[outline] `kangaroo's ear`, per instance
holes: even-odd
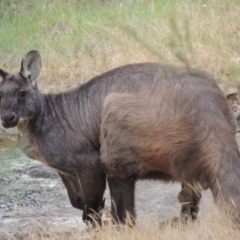
[[[1,69],[0,70],[0,85],[2,82],[8,74],[8,73],[4,71]]]
[[[36,86],[36,79],[41,71],[42,65],[41,57],[38,51],[34,50],[28,52],[22,60],[21,65],[21,69],[20,71],[23,76],[28,80],[29,84],[31,84],[33,88],[34,87]]]

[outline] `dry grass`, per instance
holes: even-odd
[[[170,223],[172,222],[161,223],[156,219],[149,219],[147,216],[139,222],[136,226],[132,228],[124,226],[118,226],[108,225],[103,227],[102,229],[98,228],[94,230],[84,230],[86,231],[72,230],[67,232],[61,231],[54,233],[44,230],[47,228],[37,228],[41,231],[31,231],[23,236],[21,236],[21,232],[18,237],[9,235],[4,239],[10,240],[22,238],[28,240],[63,240],[67,239],[76,240],[80,239],[89,240],[141,240],[160,239],[167,240],[165,239],[178,240],[192,239],[201,240],[213,240],[240,239],[240,231],[230,223],[231,222],[224,218],[220,218],[216,213],[208,213],[201,216],[199,221],[185,225],[179,223]]]
[[[13,17],[5,10],[3,16],[9,29],[6,34],[6,25],[0,25],[0,34],[5,36],[0,41],[0,46],[7,46],[1,50],[0,62],[4,68],[18,70],[21,56],[31,49],[38,49],[43,57],[43,69],[40,79],[40,86],[47,91],[58,91],[77,84],[105,71],[124,64],[140,62],[155,61],[181,65],[187,63],[194,67],[205,69],[224,80],[239,81],[239,63],[235,60],[240,57],[240,29],[239,25],[240,19],[240,2],[235,0],[221,0],[197,1],[191,0],[185,1],[181,0],[175,1],[171,0],[165,1],[144,0],[126,1],[107,1],[103,4],[93,0],[81,4],[73,0],[66,1],[58,0],[52,2],[44,1],[39,3],[29,0],[29,5],[24,6],[21,1],[9,6],[14,9]]]

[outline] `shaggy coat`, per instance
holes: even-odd
[[[70,201],[73,207],[83,210],[83,221],[91,221],[93,213],[97,213],[104,206],[103,195],[105,190],[106,180],[106,176],[102,168],[100,161],[100,141],[99,143],[102,105],[105,98],[110,92],[126,92],[133,93],[137,92],[145,85],[153,81],[156,75],[160,69],[165,69],[166,72],[171,72],[174,67],[152,63],[139,64],[129,65],[114,69],[96,77],[87,82],[67,91],[62,92],[58,94],[42,94],[38,89],[36,80],[41,70],[42,65],[40,54],[36,51],[29,51],[22,61],[20,73],[15,74],[11,74],[0,69],[0,100],[1,120],[3,127],[8,128],[17,126],[20,134],[19,143],[20,148],[31,158],[39,160],[57,171],[66,187]]]
[[[2,125],[6,128],[17,126],[20,134],[19,145],[29,157],[39,160],[57,171],[66,187],[70,201],[73,207],[83,210],[83,221],[91,221],[93,217],[100,221],[97,214],[104,205],[103,197],[106,184],[106,175],[100,161],[100,133],[101,115],[103,102],[108,95],[115,92],[124,93],[136,93],[152,85],[156,78],[166,79],[181,76],[188,78],[191,74],[187,69],[154,63],[134,64],[117,68],[98,76],[75,88],[56,94],[42,94],[38,89],[36,80],[41,70],[41,57],[37,51],[29,51],[22,61],[20,73],[10,74],[0,69],[0,105]],[[181,203],[185,203],[182,209],[182,213],[187,214],[193,217],[197,211],[200,195],[195,193],[188,185],[184,184],[179,199]],[[226,119],[234,132],[235,122],[226,107]],[[133,172],[131,162],[124,167],[123,178],[125,172]],[[153,153],[153,158],[149,158],[149,168],[156,159]],[[212,81],[210,75],[203,73],[202,77]],[[170,175],[162,171],[161,175],[168,179]],[[215,107],[224,107],[224,99],[223,104],[219,104]],[[191,91],[195,91],[197,87],[193,86]],[[179,84],[180,89],[186,87]],[[219,136],[223,135],[219,129]],[[158,169],[156,169],[156,176],[158,176]],[[177,153],[175,149],[171,154]],[[212,83],[218,92],[218,88]],[[188,172],[194,171],[188,168]],[[204,102],[206,106],[207,98]],[[179,123],[176,127],[184,123]],[[119,168],[123,168],[120,163]],[[150,176],[154,176],[152,171]],[[185,135],[177,137],[181,138]]]
[[[102,113],[101,134],[100,138],[101,146],[101,161],[107,175],[112,201],[112,214],[116,221],[126,222],[127,211],[134,220],[135,215],[134,206],[134,184],[137,179],[157,179],[167,181],[176,181],[184,183],[183,189],[179,196],[180,203],[186,201],[191,196],[192,205],[190,211],[196,211],[200,198],[199,192],[210,187],[216,204],[222,209],[228,209],[238,217],[240,216],[240,155],[235,137],[236,123],[231,110],[223,94],[213,79],[207,73],[194,71],[190,72],[173,71],[166,73],[164,69],[160,69],[156,79],[145,86],[143,90],[136,94],[122,93],[111,93],[105,99]],[[195,190],[192,196],[189,192],[190,187]]]

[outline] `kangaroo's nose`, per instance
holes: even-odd
[[[17,115],[13,112],[7,112],[9,113],[5,113],[1,114],[1,120],[3,127],[8,128],[8,127],[12,127],[16,121],[17,119]]]

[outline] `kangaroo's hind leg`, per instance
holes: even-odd
[[[182,221],[185,222],[189,220],[196,220],[198,215],[199,209],[199,205],[202,194],[192,186],[186,183],[182,183],[182,189],[179,194],[178,197],[178,199],[181,205],[181,209],[180,216]]]

